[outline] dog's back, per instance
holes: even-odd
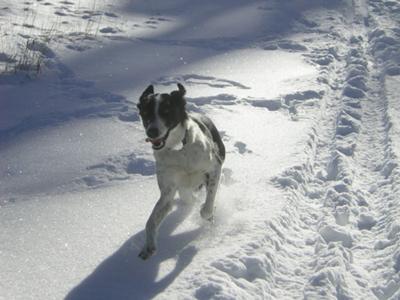
[[[194,123],[195,121],[205,135],[206,133],[207,135],[207,131],[209,132],[212,138],[212,139],[216,144],[218,148],[218,155],[219,161],[221,164],[224,162],[226,153],[225,147],[223,143],[220,135],[216,127],[212,121],[211,119],[206,116],[198,114],[190,114],[189,117],[193,119]]]

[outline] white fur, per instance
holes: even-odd
[[[172,206],[172,202],[177,191],[179,191],[180,197],[187,201],[193,200],[193,191],[197,189],[203,184],[206,186],[207,194],[206,200],[201,209],[201,216],[205,219],[210,220],[213,215],[215,197],[219,181],[221,170],[221,163],[217,156],[218,150],[216,145],[213,141],[211,135],[203,133],[197,124],[190,117],[184,124],[180,124],[171,131],[164,147],[160,150],[155,150],[154,155],[156,160],[157,174],[157,179],[161,195],[159,200],[155,206],[146,224],[146,243],[139,255],[142,259],[146,259],[152,255],[156,249],[156,239],[159,225],[170,210]],[[182,143],[184,137],[187,141],[183,147]]]
[[[168,129],[165,125],[161,118],[159,114],[159,109],[160,103],[162,99],[160,94],[158,94],[155,98],[155,106],[154,111],[155,115],[155,119],[147,125],[146,130],[147,130],[150,128],[157,128],[159,133],[159,135],[157,138],[163,137],[167,133]]]

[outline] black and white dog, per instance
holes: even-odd
[[[177,190],[182,200],[189,201],[193,200],[193,192],[203,185],[206,187],[206,199],[200,211],[202,218],[209,220],[213,218],[214,202],[220,178],[221,168],[225,158],[225,147],[216,128],[210,119],[204,116],[188,114],[185,108],[186,102],[184,98],[186,91],[182,84],[178,84],[178,90],[163,94],[155,94],[153,86],[148,86],[141,96],[138,107],[147,136],[146,141],[151,142],[156,162],[157,179],[161,195],[152,212],[146,224],[146,243],[138,256],[145,260],[153,255],[156,249],[156,238],[159,226],[162,221],[171,209]]]

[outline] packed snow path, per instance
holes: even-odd
[[[13,52],[25,47],[43,61],[42,73],[32,80],[21,73],[0,75],[0,299],[378,299],[400,299],[400,178],[398,155],[400,148],[400,2],[387,0],[307,1],[188,1],[75,1],[38,1],[19,3],[1,0],[0,21],[5,34],[14,29],[15,35],[3,34],[8,46],[0,49],[0,63],[13,64]],[[151,151],[146,143],[135,105],[142,90],[151,82],[161,91],[171,91],[178,81],[188,89],[188,110],[209,114],[221,131],[228,152],[213,225],[205,222],[198,215],[203,194],[193,206],[177,201],[176,207],[161,226],[159,250],[155,256],[144,262],[136,257],[144,240],[143,227],[158,196]],[[50,44],[42,34],[50,29],[52,38]]]

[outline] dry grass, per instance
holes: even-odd
[[[84,40],[95,40],[98,34],[102,21],[102,13],[86,18],[82,18],[87,11],[97,11],[98,7],[98,3],[96,0],[92,2],[90,7],[80,7],[80,2],[70,9],[65,11],[75,15],[71,17],[64,17],[56,14],[57,8],[49,6],[47,13],[38,13],[42,7],[31,6],[29,7],[21,5],[13,10],[19,9],[21,13],[18,17],[12,16],[4,17],[0,15],[0,74],[24,72],[30,76],[37,76],[42,70],[46,60],[52,52],[50,48],[56,49],[63,42],[68,42],[74,44]]]

